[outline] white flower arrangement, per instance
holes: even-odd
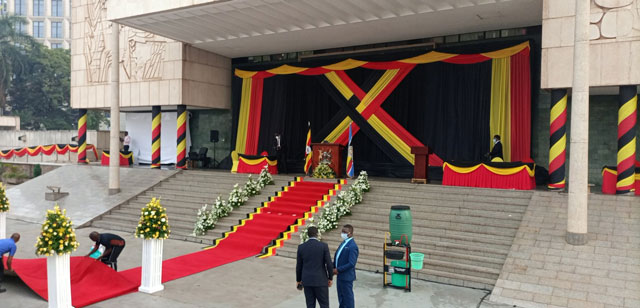
[[[239,184],[235,184],[233,190],[230,192],[228,200],[223,200],[219,195],[216,199],[213,205],[209,207],[206,203],[197,213],[197,218],[194,227],[193,236],[199,236],[204,235],[209,230],[213,229],[218,220],[229,215],[233,210],[233,209],[241,206],[247,201],[249,197],[257,195],[266,185],[273,184],[273,178],[268,172],[267,168],[265,166],[257,180],[253,180],[250,174],[249,179],[243,188],[239,188]]]
[[[309,226],[316,225],[320,234],[334,229],[338,227],[338,220],[344,216],[351,213],[351,208],[362,201],[364,192],[369,191],[370,187],[366,171],[362,171],[358,177],[348,190],[340,192],[336,197],[335,201],[328,204],[324,207],[318,217],[317,222],[310,218],[306,228],[300,232],[301,244],[308,240],[307,230]]]

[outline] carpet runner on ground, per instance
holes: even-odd
[[[304,181],[299,178],[275,197],[244,219],[222,238],[217,240],[214,247],[163,261],[162,283],[201,272],[215,267],[260,254],[273,240],[281,238],[291,225],[296,224],[317,206],[319,200],[326,200],[336,187],[335,183]],[[141,267],[134,268],[120,272],[115,272],[102,263],[86,257],[71,257],[71,277],[72,303],[74,307],[83,307],[104,300],[136,291],[140,283]],[[14,259],[13,267],[19,277],[42,298],[47,299],[46,258],[38,259]]]

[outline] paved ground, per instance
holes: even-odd
[[[35,223],[40,223],[43,219],[47,209],[52,209],[55,203],[66,209],[68,214],[78,227],[121,203],[135,196],[164,179],[172,175],[177,171],[169,170],[156,170],[141,168],[120,168],[121,186],[122,192],[116,195],[108,195],[108,167],[93,166],[67,165],[42,175],[20,185],[15,186],[7,190],[7,195],[12,205],[8,217]],[[45,200],[44,194],[48,191],[47,186],[59,186],[63,192],[69,192],[69,195],[54,202]]]
[[[272,307],[292,308],[304,306],[304,294],[295,289],[295,260],[290,258],[272,257],[265,260],[250,258],[232,263],[167,283],[164,291],[151,295],[140,293],[133,293],[95,304],[90,307]],[[359,271],[355,285],[356,307],[435,307],[476,308],[487,293],[484,291],[433,283],[417,280],[413,280],[413,292],[407,294],[401,290],[381,288],[382,275]],[[3,285],[8,291],[0,295],[0,307],[7,308],[47,307],[47,303],[34,293],[16,277],[8,277]],[[35,258],[33,247],[40,225],[12,219],[8,219],[8,233],[20,232],[22,237],[16,258]],[[141,241],[130,234],[115,232],[127,240],[127,246],[119,260],[120,270],[140,266],[141,250]],[[201,245],[182,241],[166,240],[164,252],[165,259],[199,250]],[[91,243],[87,236],[92,229],[85,228],[77,230],[81,246],[73,255],[83,255],[90,249]],[[330,289],[331,298],[330,302],[332,307],[338,307],[335,286]],[[96,283],[104,283],[108,288],[108,282],[103,282],[96,279]],[[498,307],[483,303],[482,307]]]

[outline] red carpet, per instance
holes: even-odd
[[[234,232],[228,234],[216,247],[163,261],[163,274],[162,281],[166,282],[194,274],[219,266],[259,254],[263,248],[275,239],[299,218],[320,200],[335,186],[331,183],[309,182],[296,182],[266,207],[249,219]],[[136,291],[140,283],[141,268],[139,267],[120,272],[116,272],[100,262],[84,257],[71,257],[71,275],[72,303],[74,307],[81,307],[114,297]],[[14,259],[13,268],[21,279],[42,298],[47,299],[46,258],[38,259]],[[109,282],[102,286],[101,282]]]

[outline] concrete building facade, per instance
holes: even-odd
[[[51,48],[62,48],[69,49],[71,44],[71,0],[0,0],[0,11],[4,14],[9,14],[21,16],[27,19],[27,23],[23,25],[16,25],[17,29],[34,37],[38,41]]]

